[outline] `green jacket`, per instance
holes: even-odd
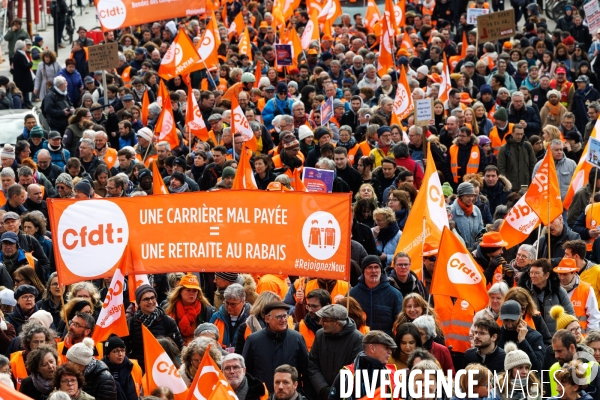
[[[509,180],[512,185],[513,190],[519,190],[522,185],[530,186],[532,176],[534,168],[537,162],[534,150],[528,140],[524,137],[522,141],[518,143],[513,139],[512,134],[506,136],[506,144],[502,145],[499,151],[497,165],[500,171],[500,175],[504,175]]]
[[[21,28],[21,29],[14,31],[11,28],[7,31],[4,37],[8,44],[9,56],[11,60],[14,55],[15,50],[15,45],[17,40],[31,39],[27,31]]]

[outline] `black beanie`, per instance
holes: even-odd
[[[115,334],[111,334],[108,339],[104,342],[104,354],[107,355],[113,350],[117,348],[125,348],[125,342]]]
[[[362,270],[364,273],[364,269],[368,266],[372,264],[376,264],[380,266],[379,267],[383,269],[381,261],[378,256],[372,255],[367,255],[363,260],[361,264],[361,272]]]

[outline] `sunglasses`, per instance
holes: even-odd
[[[425,257],[423,258],[432,262],[434,262],[438,259],[437,258],[436,256],[431,256],[429,257]]]

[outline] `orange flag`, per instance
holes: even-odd
[[[129,298],[130,302],[135,303],[136,301],[135,294],[135,290],[143,284],[149,284],[148,274],[144,274],[138,275],[130,274],[127,276],[128,282],[128,290]]]
[[[444,227],[441,239],[432,281],[430,293],[433,295],[442,295],[454,297],[458,299],[466,300],[476,311],[485,308],[488,304],[488,296],[486,286],[486,281],[482,271],[464,245],[452,231],[448,227]]]
[[[271,12],[273,16],[273,19],[277,27],[285,26],[284,7],[284,3],[286,3],[286,0],[274,0],[272,10]]]
[[[308,50],[311,41],[320,41],[318,18],[319,13],[316,8],[311,10],[309,16],[309,20],[303,31],[301,39],[302,50]]]
[[[179,145],[179,138],[178,138],[176,125],[174,119],[170,98],[163,101],[163,107],[158,119],[155,129],[155,133],[158,132],[159,141],[166,141],[170,143],[171,149],[176,149]]]
[[[204,121],[196,99],[194,95],[192,90],[191,85],[188,85],[188,93],[189,93],[187,101],[186,120],[186,124],[191,133],[197,137],[201,140],[205,142],[212,138],[214,144],[217,142],[212,131],[209,133]]]
[[[238,400],[238,398],[234,391],[231,387],[227,388],[223,383],[222,380],[215,388],[207,400]]]
[[[232,99],[231,111],[232,109],[231,128],[232,136],[238,133],[242,135],[245,143],[248,148],[254,151],[257,149],[257,145],[256,138],[243,111],[240,106],[238,100],[238,96],[233,96]]]
[[[208,346],[197,369],[196,374],[188,392],[187,400],[220,399],[237,399],[237,397],[227,397],[227,393],[230,391],[235,393],[218,366],[214,361],[210,355],[210,346]],[[217,390],[220,395],[216,397],[214,397]]]
[[[148,120],[148,113],[149,99],[148,90],[146,89],[143,96],[142,101],[141,118],[143,126],[147,126]]]
[[[408,84],[406,72],[403,66],[401,66],[396,95],[394,102],[393,113],[400,121],[404,119],[409,117],[414,111],[414,106],[409,84]]]
[[[393,0],[385,0],[384,16],[386,19],[388,26],[389,30],[391,30],[391,36],[395,35],[399,30],[399,27],[404,25],[402,20],[398,19],[400,15],[399,10],[399,6],[397,10],[396,7],[393,3]]]
[[[211,18],[208,23],[200,41],[197,42],[196,50],[199,56],[198,67],[201,69],[218,65],[219,63],[217,51],[220,44],[220,40],[218,36],[218,30],[216,35],[215,21]]]
[[[251,153],[244,144],[243,144],[240,156],[236,173],[232,187],[232,189],[243,190],[251,189],[258,190],[250,162]]]
[[[153,194],[169,194],[169,192],[159,171],[157,164],[157,162],[152,162],[153,185]]]
[[[159,87],[157,93],[156,99],[156,103],[159,104],[164,110],[165,105],[165,101],[168,101],[170,105],[170,94],[164,82],[165,81],[161,79],[159,83]]]
[[[229,27],[228,32],[228,34],[230,39],[230,41],[233,36],[238,36],[242,35],[243,30],[245,27],[244,18],[243,20],[243,15],[240,11],[234,19]]]
[[[169,47],[163,58],[159,67],[158,75],[165,80],[169,80],[179,75],[188,74],[196,70],[198,70],[197,65],[200,59],[196,50],[185,30],[181,29]]]
[[[149,330],[142,323],[142,329],[145,360],[145,370],[148,387],[148,393],[160,386],[166,386],[173,392],[176,400],[185,400],[187,396],[187,386],[179,374],[178,370],[160,344]]]
[[[388,23],[388,18],[387,14],[383,17],[382,24],[382,33],[380,45],[379,50],[379,55],[377,68],[377,72],[380,77],[383,75],[387,74],[389,69],[394,67],[394,59],[392,46],[393,40],[393,33],[389,31],[390,27]]]
[[[381,15],[378,6],[374,0],[368,0],[366,17],[364,22],[366,27],[373,31],[376,23],[381,20]]]
[[[9,387],[3,384],[0,384],[0,400],[32,400],[32,398],[26,395],[21,393],[16,390]],[[226,397],[223,398],[227,399]]]
[[[320,23],[324,23],[328,21],[332,24],[342,13],[342,9],[339,0],[326,0],[326,2],[318,16],[318,20]]]
[[[258,59],[256,63],[255,74],[255,79],[256,79],[253,86],[254,88],[258,88],[259,82],[262,76],[262,67],[260,59],[259,61]]]
[[[562,214],[563,208],[560,192],[560,188],[553,158],[552,159],[551,151],[547,151],[545,156],[530,185],[524,197],[526,202],[538,216],[543,224],[547,225],[557,217]]]
[[[518,202],[514,205],[506,216],[500,228],[500,234],[508,244],[504,247],[507,249],[514,247],[515,245],[523,243],[534,230],[539,226],[540,222],[539,218],[525,201],[525,197],[521,197]]]
[[[251,43],[249,34],[248,29],[249,28],[245,27],[242,33],[242,35],[238,46],[241,54],[247,54],[251,63],[253,60]]]
[[[563,203],[564,209],[569,209],[573,199],[573,197],[578,190],[588,184],[590,171],[592,170],[592,165],[585,161],[589,154],[589,140],[585,146],[582,155],[571,179],[571,182]],[[591,138],[600,139],[599,131],[600,133],[600,117],[596,122],[594,127],[590,136]]]
[[[295,26],[292,26],[291,30],[288,33],[288,42],[292,47],[292,58],[293,68],[298,68],[298,58],[301,54],[303,49],[302,50],[302,45],[299,37],[296,30]],[[258,76],[257,79],[258,82]]]
[[[443,229],[449,225],[447,214],[445,207],[445,200],[436,167],[432,157],[430,149],[431,143],[428,143],[427,160],[423,183],[418,193],[412,208],[415,212],[410,212],[407,221],[396,250],[396,253],[402,251],[410,255],[412,261],[411,268],[415,270],[422,268],[422,249],[424,242],[434,243],[439,243],[440,241]]]
[[[463,30],[462,44],[461,48],[461,52],[460,56],[462,60],[463,59],[467,56],[467,52],[468,42],[466,34],[466,30]]]
[[[121,338],[129,335],[123,300],[124,282],[124,275],[121,268],[117,268],[115,271],[100,313],[98,317],[92,338],[96,343],[106,341],[112,332]]]
[[[443,59],[442,76],[442,82],[440,86],[438,98],[440,101],[444,102],[448,100],[449,92],[452,88],[450,75],[447,58],[444,54],[442,57]]]

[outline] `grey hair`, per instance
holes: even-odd
[[[506,94],[510,95],[510,91],[506,88],[503,87],[498,90],[498,94],[500,94],[502,92],[506,92]]]
[[[292,125],[294,122],[294,120],[292,116],[290,115],[282,115],[279,123],[284,122],[287,124],[285,125]]]
[[[238,300],[245,301],[246,297],[245,289],[242,285],[233,283],[235,284],[233,284],[229,285],[225,290],[223,296],[226,300]]]
[[[413,90],[413,96],[415,95],[419,95],[423,97],[425,97],[425,92],[419,87]],[[417,80],[417,82],[417,87],[419,84]]]
[[[535,261],[537,258],[537,252],[534,246],[526,244],[524,244],[520,246],[519,249],[520,250],[526,251],[528,254],[528,256],[531,261]]]
[[[433,371],[440,370],[440,368],[437,363],[436,361],[430,360],[423,360],[416,364],[412,367],[411,372],[416,370],[421,371]]]
[[[23,325],[22,330],[19,335],[22,343],[26,348],[30,349],[30,343],[33,336],[38,333],[42,333],[45,335],[46,341],[50,343],[55,340],[55,334],[39,322],[32,320]]]
[[[507,293],[509,289],[508,286],[505,282],[498,282],[494,284],[493,284],[488,291],[488,295],[495,294],[501,294],[503,297]]]
[[[364,117],[368,114],[372,114],[372,112],[370,108],[366,107],[362,108],[361,107],[358,111],[359,116]]]
[[[236,353],[230,353],[232,354],[227,354],[222,360],[221,365],[222,365],[226,364],[224,363],[231,360],[238,360],[241,364],[242,368],[245,368],[245,362],[244,358],[240,355]]]
[[[95,146],[94,142],[90,139],[86,138],[82,138],[84,139],[81,139],[79,144],[85,143],[93,149],[95,148]],[[95,133],[94,134],[95,136]]]
[[[260,130],[261,130],[261,124],[255,121],[252,121],[248,124],[250,124],[250,127],[253,132]]]
[[[390,102],[392,103],[395,101],[391,98],[386,96],[380,100],[380,106],[384,106],[386,104]]]
[[[119,51],[118,56],[119,61],[125,62],[127,61],[125,56],[121,51],[120,53]]]
[[[67,83],[66,79],[64,77],[60,76],[56,76],[53,80],[53,83],[55,87],[57,87],[62,86],[62,85]]]
[[[520,91],[515,91],[514,93],[513,91],[511,98],[514,99],[517,97],[521,97],[524,101],[525,97],[524,94]]]
[[[550,142],[550,147],[555,146],[556,146],[560,145],[562,149],[563,146],[563,142],[562,141],[558,139],[555,139]]]
[[[430,315],[422,315],[413,321],[413,323],[416,327],[422,329],[426,331],[427,339],[434,338],[436,337],[436,327],[434,318]]]
[[[596,102],[593,102],[588,105],[588,108],[593,108],[596,112],[600,112],[600,103]]]
[[[47,399],[50,400],[71,400],[71,398],[69,394],[63,391],[56,391]]]
[[[364,61],[363,57],[359,55],[355,55],[353,58],[353,63],[354,61],[358,61],[358,60],[362,62],[364,62]]]
[[[304,104],[300,101],[295,101],[292,105],[292,112],[295,108],[300,107],[304,107]]]
[[[16,51],[23,49],[26,46],[25,41],[21,40],[17,40],[15,44],[14,49]]]
[[[164,146],[168,152],[171,150],[170,145],[171,144],[167,141],[161,141],[157,143],[156,147],[160,146],[162,147]]]
[[[243,70],[240,68],[233,68],[230,72],[230,78],[232,78],[232,79],[239,75],[243,74]]]
[[[457,117],[457,114],[461,113],[465,110],[461,110],[463,109],[459,107],[455,108],[451,111],[451,116],[456,117]]]
[[[423,130],[420,126],[414,125],[409,128],[409,132],[411,132],[419,136],[422,136],[423,134]]]
[[[366,66],[365,67],[364,69],[365,73],[373,70],[376,70],[376,67],[374,65],[370,64]]]
[[[280,174],[275,178],[275,182],[278,182],[285,186],[289,189],[291,188],[291,184],[290,180],[288,176],[284,174]]]
[[[154,115],[159,115],[162,110],[162,108],[158,103],[154,102],[148,106],[148,111]]]
[[[10,361],[6,356],[2,355],[0,355],[0,368],[2,368],[10,363]]]
[[[3,168],[1,172],[0,170],[0,177],[4,177],[8,176],[14,179],[15,178],[15,174],[13,170],[10,168]]]
[[[18,169],[18,173],[19,177],[24,176],[31,176],[33,175],[33,171],[30,167],[26,166],[24,166]]]
[[[324,169],[335,171],[335,163],[334,161],[330,159],[325,157],[322,157],[318,159],[317,163],[320,167],[317,168]]]

